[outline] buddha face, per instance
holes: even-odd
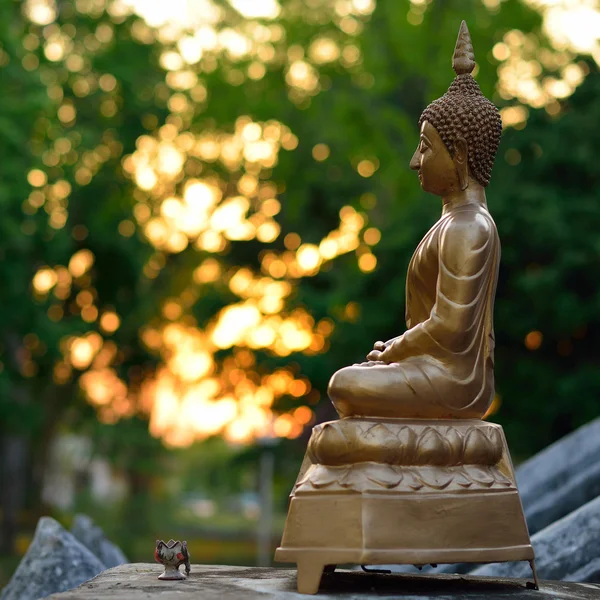
[[[455,157],[452,157],[437,131],[428,121],[424,121],[421,127],[419,143],[410,163],[410,168],[417,171],[422,189],[427,192],[440,196],[445,196],[466,188],[468,184],[468,175],[466,142],[461,137],[456,145]]]

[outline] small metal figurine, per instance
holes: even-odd
[[[156,540],[156,547],[154,555],[156,561],[164,565],[165,571],[157,578],[163,580],[184,580],[190,573],[190,556],[187,547],[187,541],[180,542],[172,539],[167,543],[161,540]],[[184,564],[186,575],[179,571],[179,566]]]

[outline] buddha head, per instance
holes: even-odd
[[[423,112],[419,120],[420,132],[419,144],[410,162],[411,169],[418,171],[421,187],[426,191],[442,197],[478,184],[483,187],[488,186],[495,157],[500,141],[502,126],[500,114],[494,104],[484,97],[477,83],[471,74],[475,66],[472,43],[466,23],[462,20],[452,63],[453,68],[457,75],[447,92],[440,98],[432,102]]]

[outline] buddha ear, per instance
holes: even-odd
[[[460,189],[465,190],[468,186],[468,146],[466,140],[460,136],[454,141],[454,153],[453,158],[459,182]]]

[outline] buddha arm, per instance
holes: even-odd
[[[488,298],[490,277],[494,277],[490,270],[495,269],[495,227],[489,218],[466,210],[450,217],[440,233],[438,248],[438,260],[439,266],[436,291],[436,301],[428,319],[408,330],[381,353],[379,360],[387,362],[397,362],[413,356],[426,355],[434,356],[451,352],[458,353],[468,348],[479,328],[483,326],[482,313],[490,299]]]

